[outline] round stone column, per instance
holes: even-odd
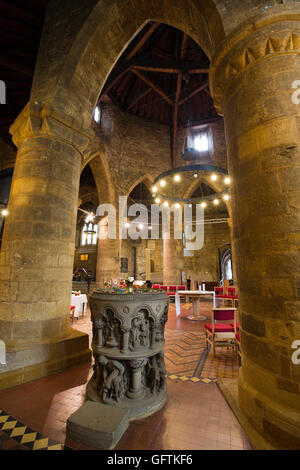
[[[18,149],[8,207],[9,214],[6,221],[0,257],[0,326],[1,338],[5,341],[9,351],[17,350],[14,356],[9,356],[8,365],[9,370],[33,365],[42,361],[56,361],[55,352],[48,346],[67,337],[70,341],[70,303],[74,248],[76,217],[81,161],[81,153],[71,139],[80,140],[76,133],[53,118],[42,116],[42,111],[39,106],[27,105],[12,127],[11,132]],[[47,370],[38,370],[37,375],[45,375]],[[62,349],[60,362],[62,363],[65,353]],[[76,355],[76,346],[72,352]],[[23,355],[17,358],[21,350]],[[82,350],[83,344],[77,348]],[[84,349],[88,350],[88,342]]]
[[[168,239],[163,233],[163,281],[164,285],[180,285],[182,282],[181,277],[181,273],[184,268],[184,261],[183,244],[182,239],[174,239],[174,218],[171,213],[170,222],[170,235]]]
[[[118,239],[115,240],[107,238],[108,239],[98,239],[97,263],[96,274],[96,278],[97,286],[102,287],[106,280],[117,279],[119,282],[120,276],[120,240]]]
[[[259,23],[253,23],[253,28],[231,38],[215,57],[210,77],[216,108],[224,115],[228,150],[229,172],[233,179],[232,196],[233,239],[238,285],[241,328],[242,365],[239,375],[239,406],[247,419],[246,430],[255,448],[300,448],[300,366],[292,363],[293,342],[300,339],[300,287],[299,268],[300,263],[299,242],[300,216],[300,104],[293,99],[295,80],[300,80],[300,22],[278,18],[267,26],[259,27]]]
[[[107,214],[101,218],[98,224],[98,245],[97,256],[96,279],[97,287],[103,287],[105,281],[115,279],[120,280],[120,264],[121,242],[119,234],[119,208],[115,202],[117,198],[113,201],[106,200],[105,204],[111,205],[111,209],[115,211],[115,228],[111,227],[109,230],[109,225],[114,223],[112,219]],[[113,216],[113,212],[109,215]]]

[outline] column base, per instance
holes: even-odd
[[[261,418],[261,429],[259,430],[254,424],[254,419],[243,411],[243,403],[248,409],[253,411],[253,401],[259,402],[262,406],[262,396],[258,397],[260,394],[247,384],[243,384],[243,379],[239,376],[239,381],[236,379],[222,379],[217,381],[218,386],[225,399],[237,418],[245,433],[252,447],[256,450],[288,450],[299,449],[299,439],[295,425],[288,418],[290,411],[286,409],[277,410],[269,403],[260,410]],[[289,428],[290,432],[286,429]]]
[[[240,406],[238,396],[238,383],[237,379],[221,379],[217,381],[217,385],[225,399],[228,404],[235,415],[240,424],[244,431],[253,449],[258,450],[275,450],[276,448],[266,441],[264,437],[259,434],[249,422],[246,415],[245,415]]]
[[[25,347],[15,348],[8,348],[6,356],[7,365],[0,365],[0,390],[8,388],[60,372],[68,368],[82,363],[91,361],[92,353],[89,347],[89,336],[85,333],[71,329],[64,336],[47,342],[32,344]]]
[[[128,390],[127,393],[126,392],[128,398],[139,400],[145,397],[145,392],[142,388],[140,391],[136,392],[137,391],[132,391]]]
[[[160,392],[155,395],[152,395],[149,390],[145,389],[145,393],[143,398],[139,400],[135,400],[131,399],[126,396],[119,402],[112,400],[106,404],[114,408],[119,408],[124,410],[128,410],[130,420],[141,419],[149,416],[153,414],[160,409],[166,404],[167,400],[167,391],[165,386]],[[92,376],[87,385],[86,392],[86,400],[88,400],[103,403],[102,399],[100,396],[98,386],[93,377]]]

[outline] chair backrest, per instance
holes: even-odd
[[[227,289],[228,295],[236,295],[236,288],[234,287],[228,287]]]
[[[160,290],[161,289],[165,291],[169,290],[168,289],[168,287],[166,286],[160,286]]]
[[[214,287],[215,294],[218,295],[223,295],[223,287]]]
[[[214,321],[229,321],[236,320],[236,316],[235,314],[236,308],[224,309],[220,308],[222,309],[213,309],[213,317]]]
[[[182,290],[180,291],[186,290],[186,286],[184,285],[180,285],[179,287],[178,285],[178,290]]]
[[[155,289],[160,289],[160,285],[158,284],[153,284],[152,288]]]
[[[176,293],[177,286],[175,285],[170,285],[172,286],[168,286],[168,290],[171,291],[175,291]]]

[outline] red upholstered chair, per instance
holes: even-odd
[[[236,331],[239,332],[240,326],[239,328],[239,323],[237,320],[236,325]],[[230,322],[230,324],[233,328],[234,327],[234,323],[232,322]]]
[[[166,293],[168,289],[168,287],[167,286],[161,285],[160,288],[161,289],[165,291]]]
[[[71,304],[70,311],[70,319],[72,320],[72,324],[74,322],[74,318],[75,306],[72,306]]]
[[[237,307],[238,303],[238,297],[237,288],[235,287],[228,287],[227,290],[227,300],[230,300],[232,302],[232,306],[235,307]]]
[[[160,285],[158,284],[153,284],[152,288],[155,289],[160,289]]]
[[[217,286],[219,287],[214,287],[216,301],[216,305],[219,300],[218,305],[224,307],[224,302],[226,297],[225,293],[225,289],[222,287],[221,287]]]
[[[213,349],[213,354],[215,358],[215,350],[216,346],[224,346],[236,348],[235,338],[236,332],[236,308],[213,308],[212,311],[212,318],[211,323],[207,323],[204,325],[206,338],[206,346],[208,350],[208,343],[212,345]],[[233,319],[233,326],[231,324]]]
[[[177,286],[175,285],[170,285],[172,286],[168,286],[168,291],[166,292],[168,296],[174,300],[175,302],[175,296],[177,288]]]
[[[224,295],[224,291],[223,287],[221,287],[217,286],[219,287],[214,287],[215,295],[218,296],[222,296]]]

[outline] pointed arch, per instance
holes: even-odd
[[[99,95],[113,67],[129,43],[150,20],[170,25],[184,32],[197,42],[211,60],[217,47],[225,37],[221,16],[214,0],[171,0],[154,0],[150,2],[115,0],[96,0],[89,2],[81,2],[80,7],[72,8],[72,1],[64,1],[65,15],[60,11],[60,20],[58,25],[56,1],[51,2],[49,6],[38,58],[30,100],[46,104],[55,113],[80,129],[86,129],[90,127],[93,111]],[[56,41],[53,45],[53,25],[55,25]],[[68,21],[72,13],[72,22]]]

